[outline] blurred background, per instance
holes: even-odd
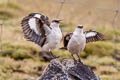
[[[63,20],[61,24],[61,28],[63,32],[63,34],[74,31],[75,27],[79,24],[83,24],[84,26],[84,30],[87,30],[92,29],[100,32],[104,34],[105,36],[105,40],[87,44],[87,45],[84,51],[80,54],[82,60],[85,64],[90,66],[96,74],[100,76],[101,80],[120,80],[120,21],[120,0],[64,0],[33,0],[0,0],[0,80],[34,80],[41,75],[45,67],[48,63],[47,61],[40,57],[40,50],[39,46],[25,39],[20,24],[22,19],[30,13],[41,13],[49,17],[50,21],[51,20],[57,17]],[[66,51],[62,50],[56,50],[53,52],[56,56],[57,55],[61,56],[61,59],[70,58],[71,58],[70,54]],[[61,48],[62,46],[62,42],[60,46]]]

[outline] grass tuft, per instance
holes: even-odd
[[[4,50],[2,54],[0,55],[6,57],[6,56],[10,56],[10,57],[16,60],[21,60],[25,59],[32,58],[33,55],[31,54],[37,54],[38,53],[35,48],[34,48],[30,46],[28,46],[17,44],[7,42],[3,44],[3,50]]]
[[[7,11],[0,11],[0,20],[7,20],[14,17],[15,16],[11,13]]]

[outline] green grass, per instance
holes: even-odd
[[[85,51],[87,55],[97,55],[101,57],[104,56],[111,56],[114,52],[114,46],[112,42],[102,41],[101,42],[91,43],[87,45],[84,51]],[[107,44],[107,45],[106,46],[106,44]]]
[[[12,58],[17,59],[15,60],[21,59],[32,58],[32,54],[37,54],[38,53],[36,49],[30,46],[21,45],[17,44],[13,44],[8,42],[4,43],[3,43],[2,47],[3,45],[3,50],[4,50],[2,54],[0,55],[2,56],[6,57],[4,56],[10,56]]]

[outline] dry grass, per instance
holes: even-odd
[[[40,62],[35,61],[30,59],[26,59],[22,61],[17,61],[12,59],[8,57],[2,58],[4,57],[0,57],[0,80],[23,80],[28,79],[26,80],[30,79],[34,79],[41,75],[42,71],[46,65],[46,63]]]

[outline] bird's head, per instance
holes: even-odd
[[[56,19],[52,20],[52,21],[50,26],[55,27],[59,27],[60,23],[61,20],[59,19]]]
[[[53,21],[52,19],[52,23],[57,23],[58,24],[63,20],[58,19],[54,19]]]
[[[49,26],[50,25],[49,18],[47,16],[43,16],[42,14],[41,18],[43,22],[44,23],[48,25]]]
[[[77,27],[77,28],[82,29],[83,29],[83,25],[79,24]]]
[[[83,33],[83,25],[80,24],[76,27],[75,32],[76,33]]]

